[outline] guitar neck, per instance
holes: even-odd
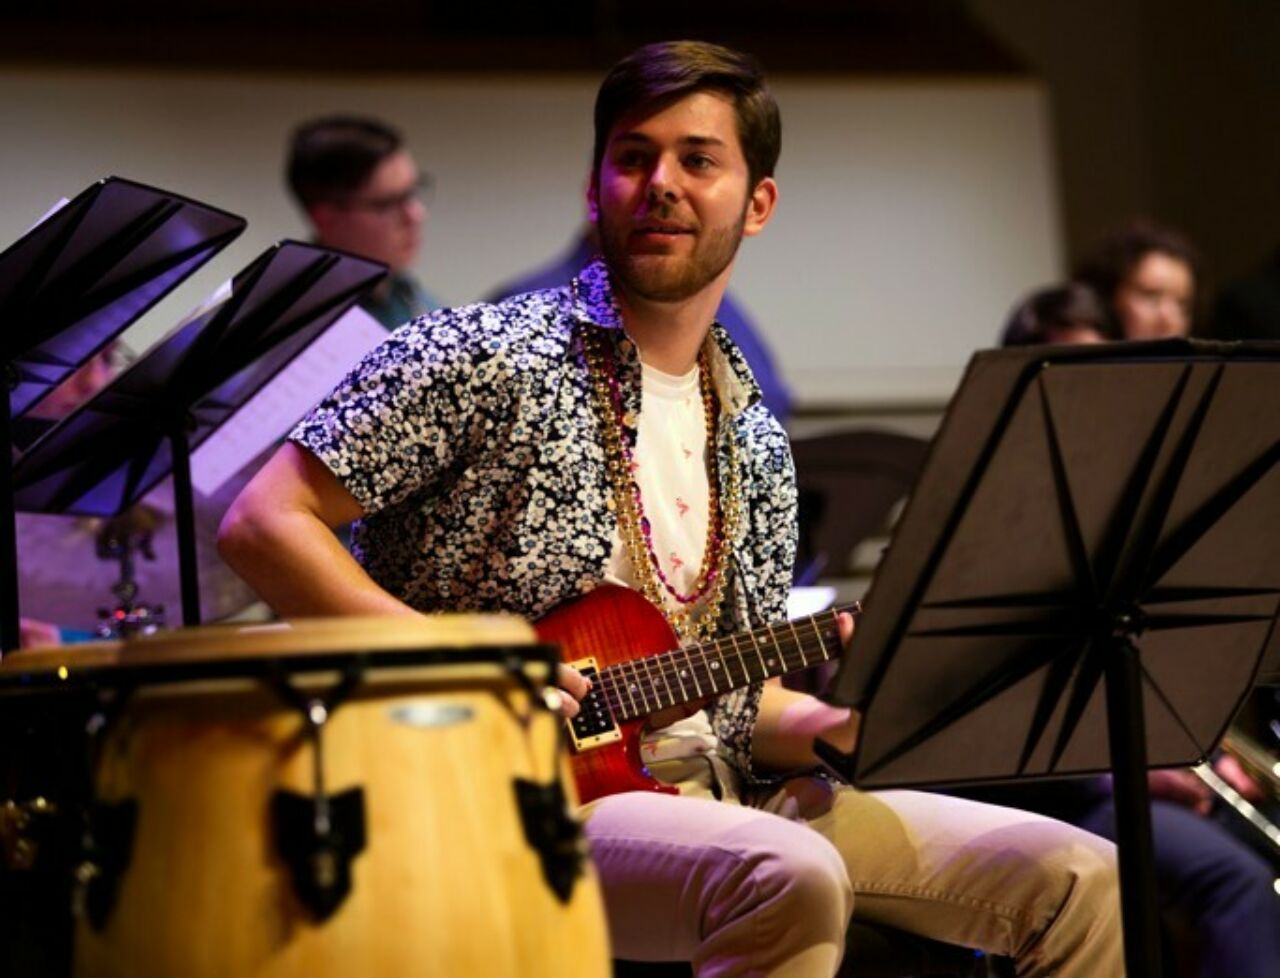
[[[841,647],[835,618],[839,612],[859,613],[856,604],[708,642],[616,663],[603,669],[595,680],[606,698],[615,719],[622,721],[638,719],[672,708],[826,662],[840,655]]]

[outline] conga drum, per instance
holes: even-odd
[[[521,620],[497,616],[443,616],[424,619],[341,619],[245,628],[198,628],[126,640],[111,663],[69,672],[67,682],[85,681],[116,691],[94,750],[94,813],[103,830],[91,832],[101,856],[81,881],[87,893],[76,928],[73,971],[77,978],[210,978],[234,975],[276,978],[425,975],[600,976],[610,972],[606,930],[597,884],[585,862],[559,786],[569,784],[558,719],[543,700],[553,681],[555,656]]]

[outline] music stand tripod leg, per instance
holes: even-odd
[[[173,475],[175,518],[178,541],[179,573],[183,626],[193,626],[200,624],[201,616],[194,520],[194,501],[190,465],[190,453],[186,432],[181,431],[170,434]]]
[[[3,563],[4,577],[0,584],[0,654],[17,649],[20,643],[20,616],[15,498],[12,471],[12,422],[10,400],[10,383],[4,383],[0,388],[0,438],[0,451],[4,452],[3,472],[0,476],[0,559]],[[5,364],[6,375],[12,373],[12,368]]]
[[[1106,668],[1107,717],[1113,776],[1124,948],[1127,975],[1160,975],[1160,951],[1151,820],[1142,689],[1142,672],[1139,651],[1128,636],[1117,636],[1112,640]]]

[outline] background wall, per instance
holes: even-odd
[[[1055,148],[1060,167],[1066,251],[1074,257],[1084,253],[1104,228],[1139,213],[1183,228],[1203,250],[1211,286],[1245,275],[1280,244],[1280,3],[1270,0],[966,0],[975,18],[1043,81],[1051,102]]]
[[[733,290],[755,314],[802,406],[937,405],[946,400],[972,349],[990,344],[1008,307],[1026,289],[1061,273],[1060,230],[1046,100],[1035,82],[1013,79],[871,79],[774,76],[784,120],[780,210],[765,234],[744,244]],[[201,199],[249,218],[247,233],[129,333],[130,344],[141,349],[274,239],[306,234],[283,189],[281,174],[285,136],[300,119],[343,109],[376,113],[403,127],[421,164],[438,178],[418,273],[430,289],[452,304],[474,300],[501,281],[552,258],[567,245],[580,219],[591,144],[590,115],[598,74],[548,77],[286,75],[246,72],[32,68],[0,69],[0,131],[22,136],[0,143],[0,242],[13,241],[55,201],[106,175],[118,174]]]
[[[211,0],[183,6],[144,0],[49,0],[0,12],[0,245],[17,234],[54,198],[110,171],[163,182],[247,215],[252,230],[202,281],[221,279],[277,235],[302,231],[278,184],[282,135],[305,114],[347,107],[381,112],[404,124],[422,161],[441,178],[422,266],[424,279],[450,301],[464,301],[563,248],[580,213],[590,94],[604,67],[640,42],[678,35],[717,39],[757,53],[776,79],[787,122],[782,168],[783,205],[774,228],[744,249],[736,287],[762,322],[805,406],[847,410],[940,407],[970,347],[986,344],[1015,297],[1063,271],[1109,226],[1138,213],[1179,226],[1203,247],[1211,285],[1242,276],[1280,242],[1280,3],[1272,0],[708,0],[662,16],[613,0],[572,0],[541,6],[498,0],[477,7],[440,0],[253,0]],[[172,320],[208,288],[203,285],[175,299]]]

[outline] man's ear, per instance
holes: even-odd
[[[598,171],[593,170],[589,178],[586,189],[586,199],[588,219],[593,225],[598,223]]]
[[[759,234],[772,217],[778,200],[778,187],[773,177],[764,177],[756,186],[749,198],[743,228],[744,237]]]
[[[323,239],[337,218],[338,209],[334,204],[322,201],[308,205],[305,209],[306,216],[319,237]]]

